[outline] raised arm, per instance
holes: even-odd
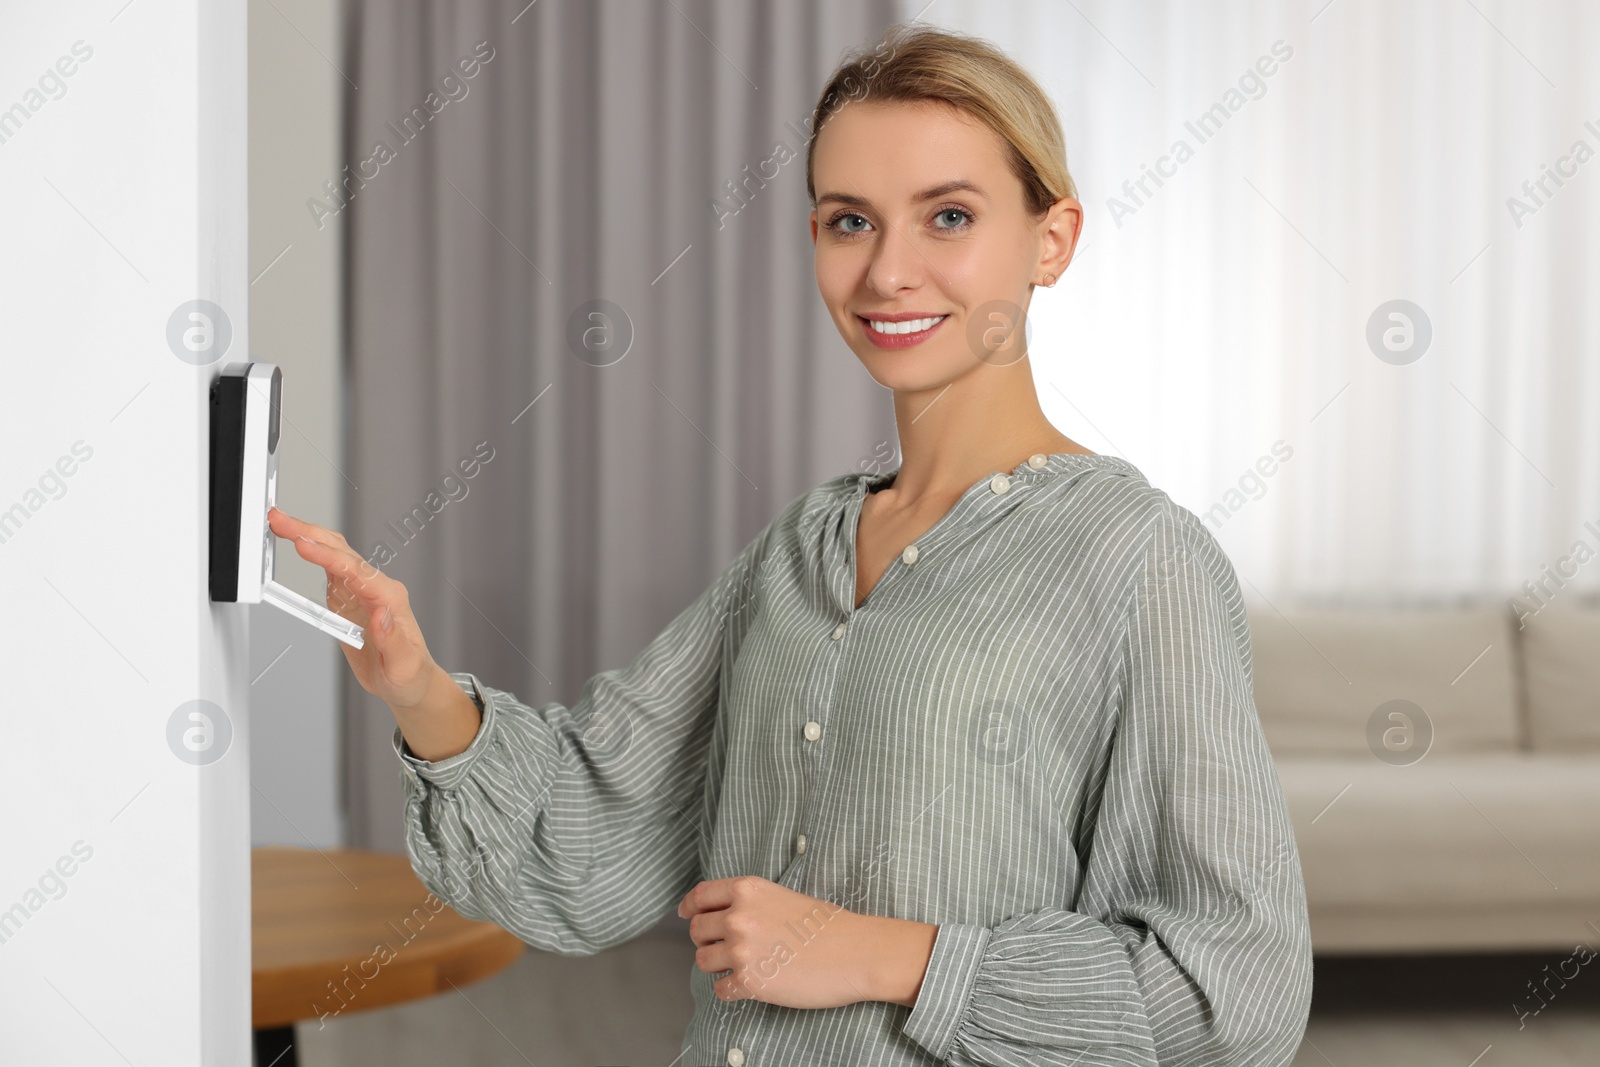
[[[745,619],[766,534],[750,542],[718,577],[626,666],[591,676],[571,708],[555,702],[531,706],[464,673],[452,677],[483,709],[483,723],[465,752],[442,761],[422,761],[406,749],[399,729],[395,735],[406,791],[406,841],[413,865],[424,884],[464,915],[496,922],[533,945],[568,955],[586,955],[627,940],[659,920],[697,880],[705,817],[703,798],[708,753],[718,704],[725,644]]]
[[[553,702],[531,706],[467,673],[446,674],[428,656],[397,582],[369,574],[344,610],[368,627],[373,661],[352,662],[364,686],[389,702],[397,721],[394,743],[403,773],[407,851],[422,883],[466,917],[495,922],[533,945],[567,955],[587,955],[633,937],[665,915],[698,878],[705,776],[725,657],[757,609],[756,571],[777,520],[744,547],[718,577],[626,666],[592,675],[572,707]],[[301,555],[329,568],[331,605],[335,587],[356,564],[328,547],[335,535],[313,527]],[[420,657],[402,678],[390,677],[384,640],[398,632],[416,645],[391,642],[395,660]],[[285,515],[282,532],[294,537],[300,527]],[[370,624],[388,613],[392,628]]]

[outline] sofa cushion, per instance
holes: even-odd
[[[1592,603],[1554,603],[1534,614],[1525,616],[1521,633],[1528,721],[1531,742],[1534,750],[1600,749],[1600,608]]]
[[[1511,611],[1502,606],[1449,609],[1365,610],[1298,609],[1283,614],[1264,605],[1249,606],[1255,700],[1269,745],[1277,755],[1371,755],[1367,729],[1376,709],[1394,699],[1410,701],[1422,710],[1432,729],[1431,751],[1443,752],[1507,750],[1521,745],[1517,692],[1513,671],[1514,629]]]
[[[1286,757],[1275,760],[1292,819],[1310,908],[1410,909],[1503,906],[1509,908],[1581,905],[1600,915],[1600,819],[1600,755],[1515,752],[1447,755],[1431,752],[1416,764],[1395,767],[1371,758]]]

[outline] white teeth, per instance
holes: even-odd
[[[879,320],[868,320],[871,329],[882,334],[907,334],[930,329],[948,316],[941,315],[927,318],[897,322],[891,322]]]

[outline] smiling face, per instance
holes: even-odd
[[[818,200],[811,219],[818,289],[841,335],[878,383],[895,390],[939,389],[960,376],[1017,362],[1023,355],[1022,323],[1034,283],[1043,283],[1046,270],[1061,274],[1082,216],[1075,200],[1064,200],[1042,218],[1027,211],[1022,183],[1008,165],[1004,143],[994,131],[950,105],[921,102],[853,102],[826,121],[815,143],[814,176]],[[1073,212],[1063,232],[1058,216]]]

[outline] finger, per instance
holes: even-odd
[[[301,557],[325,570],[331,583],[335,583],[353,595],[360,606],[370,612],[392,604],[401,606],[405,599],[399,592],[399,584],[356,555],[353,550],[296,537],[294,544]]]
[[[701,970],[709,974],[733,971],[735,962],[732,957],[732,950],[723,943],[719,942],[712,945],[699,948],[695,954],[695,965]]]
[[[332,532],[272,507],[268,511],[269,526],[275,535],[292,541],[301,556],[320,566],[326,565],[329,558],[327,554],[315,551],[316,547],[328,547],[336,550],[349,548],[342,536],[330,536]],[[365,625],[365,612],[360,610],[359,600],[344,588],[348,583],[336,577],[337,570],[328,572],[327,593],[326,598],[329,606],[342,615],[348,612],[360,615],[349,620]],[[363,579],[369,580],[379,572],[369,565],[360,571]]]
[[[293,538],[309,537],[314,540],[327,544],[349,547],[346,538],[338,531],[302,520],[273,507],[269,509],[268,516],[269,527],[279,536]]]
[[[392,583],[392,593],[399,593],[399,583],[385,575],[374,565],[348,547],[297,538],[295,542],[296,550],[302,557],[325,569],[330,593],[343,593],[347,587],[354,591],[362,585],[372,583]]]
[[[269,527],[278,537],[291,538],[312,532],[310,524],[275,507],[269,508],[267,516]]]
[[[728,878],[715,880],[702,881],[689,891],[680,903],[679,912],[681,917],[690,918],[699,913],[728,907],[732,904],[733,885],[739,878]]]
[[[278,536],[293,540],[297,548],[306,543],[322,544],[348,551],[364,565],[361,574],[363,578],[371,579],[379,572],[358,555],[341,533],[291,516],[274,507],[270,509],[268,515],[269,525]]]
[[[358,597],[344,586],[343,582],[329,574],[326,581],[325,598],[328,606],[337,613],[353,621],[365,626],[369,617],[366,609],[362,606]]]
[[[410,609],[408,592],[402,583],[386,575],[351,550],[297,539],[303,558],[324,568],[328,576],[328,604],[340,615],[364,627],[372,638],[378,651],[386,656],[397,655],[403,657],[422,645],[422,637]]]
[[[720,910],[695,915],[691,920],[690,927],[691,940],[697,945],[703,946],[726,940],[728,934],[727,911]]]
[[[754,994],[749,987],[747,982],[737,975],[730,974],[714,983],[713,990],[716,996],[721,1000],[725,1002],[753,999]],[[731,965],[721,969],[732,970]]]
[[[364,581],[376,581],[384,578],[381,571],[342,541],[330,541],[300,533],[292,539],[296,550],[302,557],[320,566],[326,566],[326,561],[342,561],[348,564],[354,574]]]

